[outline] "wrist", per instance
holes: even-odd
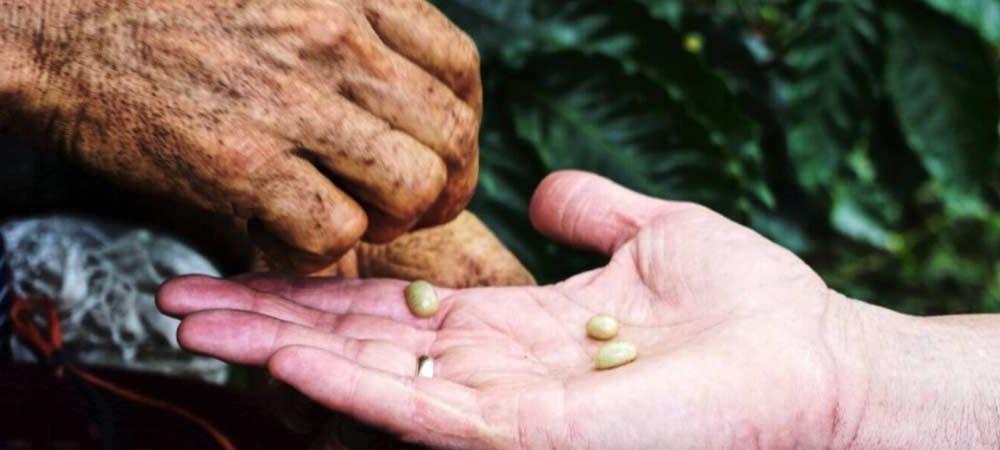
[[[920,449],[960,449],[967,450],[1000,448],[1000,316],[918,318],[842,297],[837,301],[844,312],[838,325],[841,329],[831,335],[836,336],[840,403],[838,407],[834,448],[847,450]]]

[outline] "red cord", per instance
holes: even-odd
[[[160,400],[145,396],[127,388],[114,384],[95,375],[73,366],[67,366],[69,370],[91,384],[102,388],[116,395],[151,407],[169,412],[187,419],[203,429],[211,436],[223,450],[237,450],[229,438],[205,419],[179,406]]]
[[[48,361],[54,354],[62,349],[62,338],[61,327],[56,306],[51,300],[40,298],[19,298],[15,297],[11,306],[10,315],[15,334]],[[206,431],[223,450],[236,450],[235,446],[228,437],[204,418],[182,407],[144,395],[133,390],[116,384],[84,370],[64,362],[56,366],[57,377],[62,378],[64,368],[72,372],[86,382],[120,397],[185,418]],[[48,339],[44,338],[35,319],[38,312],[43,309],[48,317]]]
[[[49,321],[50,340],[43,338],[34,318],[36,312],[40,309],[49,307],[48,301],[38,298],[23,298],[13,297],[11,306],[10,315],[15,333],[33,349],[46,358],[50,358],[56,351],[61,349],[62,341],[58,318],[53,313],[49,313]],[[56,311],[53,305],[52,310]],[[56,320],[52,322],[54,316]]]

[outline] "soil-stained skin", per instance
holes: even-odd
[[[136,1],[0,0],[0,128],[60,149],[86,167],[127,186],[173,197],[212,211],[227,213],[249,222],[267,242],[261,247],[280,260],[309,260],[308,270],[334,260],[362,239],[385,242],[416,226],[443,223],[455,217],[466,205],[476,182],[481,95],[478,55],[473,42],[425,0],[328,0],[260,1],[142,0]]]
[[[409,232],[386,244],[362,243],[335,263],[310,274],[317,276],[334,276],[354,278],[391,278],[407,280],[424,279],[436,286],[451,288],[460,288],[486,286],[526,286],[535,284],[534,278],[520,262],[474,214],[464,211],[452,221],[445,224]],[[259,252],[254,252],[250,266],[255,271],[270,271],[279,270]]]
[[[482,286],[521,285],[533,285],[536,281],[518,260],[482,222],[471,213],[463,212],[454,220],[445,225],[419,230],[402,236],[391,243],[379,245],[361,243],[356,250],[356,273],[362,277],[384,277],[404,279],[424,279],[438,286],[458,288]]]

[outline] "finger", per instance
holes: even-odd
[[[474,142],[478,139],[479,114],[461,100],[444,84],[412,62],[383,45],[371,29],[362,29],[331,12],[331,23],[310,28],[309,40],[300,56],[316,61],[317,74],[330,73],[329,79],[338,81],[335,87],[343,96],[434,150],[450,165],[464,166],[471,157]],[[350,61],[359,70],[343,71],[337,61]]]
[[[305,345],[321,349],[366,366],[402,375],[415,375],[417,357],[414,353],[382,340],[353,339],[319,331],[315,329],[257,314],[240,311],[212,310],[195,313],[183,319],[177,333],[178,341],[185,350],[209,355],[235,364],[263,365],[274,352],[283,347],[298,345]]]
[[[367,208],[370,226],[364,237],[365,242],[377,244],[387,243],[393,241],[402,236],[413,228],[422,216],[415,216],[408,219],[398,219],[380,211],[376,208]]]
[[[447,166],[447,184],[421,224],[427,226],[446,222],[454,217],[465,207],[474,190],[477,175],[478,155],[479,110],[464,103],[443,83],[410,61],[380,43],[375,31],[368,29],[369,37],[363,33],[352,33],[354,26],[345,22],[335,26],[319,27],[312,33],[308,49],[303,55],[318,60],[317,73],[331,70],[331,61],[355,61],[362,69],[352,73],[338,73],[330,78],[339,80],[336,87],[339,94],[387,123],[394,129],[411,136],[439,155]],[[394,213],[390,210],[384,210],[398,219],[405,219],[413,217]],[[338,15],[334,14],[329,20],[342,21]],[[340,136],[352,136],[360,134],[352,131]],[[395,193],[406,192],[396,188]]]
[[[309,327],[321,332],[332,333],[342,337],[357,339],[386,341],[419,355],[427,353],[436,336],[430,331],[418,329],[387,318],[357,314],[333,314],[311,308],[226,280],[202,276],[188,276],[167,282],[157,293],[157,304],[161,311],[175,317],[182,317],[198,312],[212,310],[227,310],[251,312],[283,321]]]
[[[300,274],[311,274],[320,271],[334,263],[338,260],[332,256],[318,255],[304,251],[291,246],[286,242],[278,238],[257,219],[250,219],[246,225],[247,235],[251,240],[256,248],[261,251],[266,262],[265,266],[270,270]]]
[[[420,222],[420,226],[434,226],[446,223],[453,219],[465,209],[474,193],[477,181],[479,164],[477,143],[476,153],[468,165],[464,167],[449,169],[448,181],[437,200],[423,216]]]
[[[398,222],[415,222],[437,199],[446,182],[447,169],[441,158],[432,150],[408,134],[392,128],[388,123],[353,103],[335,94],[323,95],[321,90],[313,93],[300,85],[301,92],[287,94],[296,98],[294,110],[275,119],[275,132],[302,146],[296,153],[317,166],[342,188],[370,208],[364,208],[371,213],[375,209]]]
[[[444,84],[408,60],[373,40],[361,39],[352,46],[341,46],[333,52],[349,49],[355,53],[343,57],[358,59],[365,69],[361,72],[344,76],[340,88],[343,95],[363,108],[431,148],[451,167],[465,167],[475,153],[478,138],[479,114],[462,101]]]
[[[479,55],[474,42],[428,1],[422,0],[370,0],[366,8],[366,15],[373,28],[388,46],[435,76],[449,86],[454,93],[477,111],[481,108],[482,96]]]
[[[424,319],[413,316],[406,305],[403,291],[408,283],[402,281],[385,279],[367,279],[363,280],[322,278],[316,277],[304,278],[274,274],[252,274],[233,280],[255,290],[272,294],[318,310],[336,314],[362,314],[387,318],[420,329],[436,330],[455,303],[448,288],[434,287],[441,304],[439,310],[434,316]]]
[[[407,441],[418,442],[437,448],[470,448],[477,442],[481,443],[483,438],[496,436],[498,432],[486,425],[479,414],[475,393],[469,389],[443,379],[404,377],[366,367],[321,349],[305,347],[286,347],[275,353],[268,362],[269,371],[275,378],[288,384],[322,405],[398,435]],[[331,382],[330,378],[316,375],[329,374],[336,377],[336,382]]]
[[[254,193],[256,199],[252,214],[252,224],[259,224],[260,228],[250,228],[251,235],[270,257],[295,261],[307,261],[313,264],[331,262],[354,247],[360,239],[367,226],[367,219],[364,212],[356,202],[332,183],[307,162],[293,156],[277,162],[259,173],[261,181]],[[260,238],[267,235],[274,239]]]
[[[358,273],[364,278],[373,277],[385,277],[401,279],[422,278],[439,285],[453,287],[533,285],[534,281],[531,275],[510,251],[506,249],[491,231],[470,212],[463,212],[456,219],[445,225],[411,232],[388,244],[375,246],[363,243],[356,249]]]
[[[661,200],[643,195],[627,189],[603,177],[581,171],[561,171],[549,175],[540,183],[533,196],[530,207],[531,220],[536,229],[552,238],[567,244],[584,248],[610,255],[625,242],[633,237],[639,229],[661,215],[693,207],[691,204]]]

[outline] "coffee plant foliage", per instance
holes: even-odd
[[[852,296],[917,314],[1000,311],[1000,44],[1000,0],[508,0],[435,0],[436,4],[475,39],[481,52],[485,99],[480,185],[472,207],[543,282],[553,282],[602,263],[602,258],[559,246],[532,230],[526,211],[533,188],[549,171],[573,168],[598,172],[634,189],[659,197],[701,202],[789,248],[817,269],[832,287]]]

